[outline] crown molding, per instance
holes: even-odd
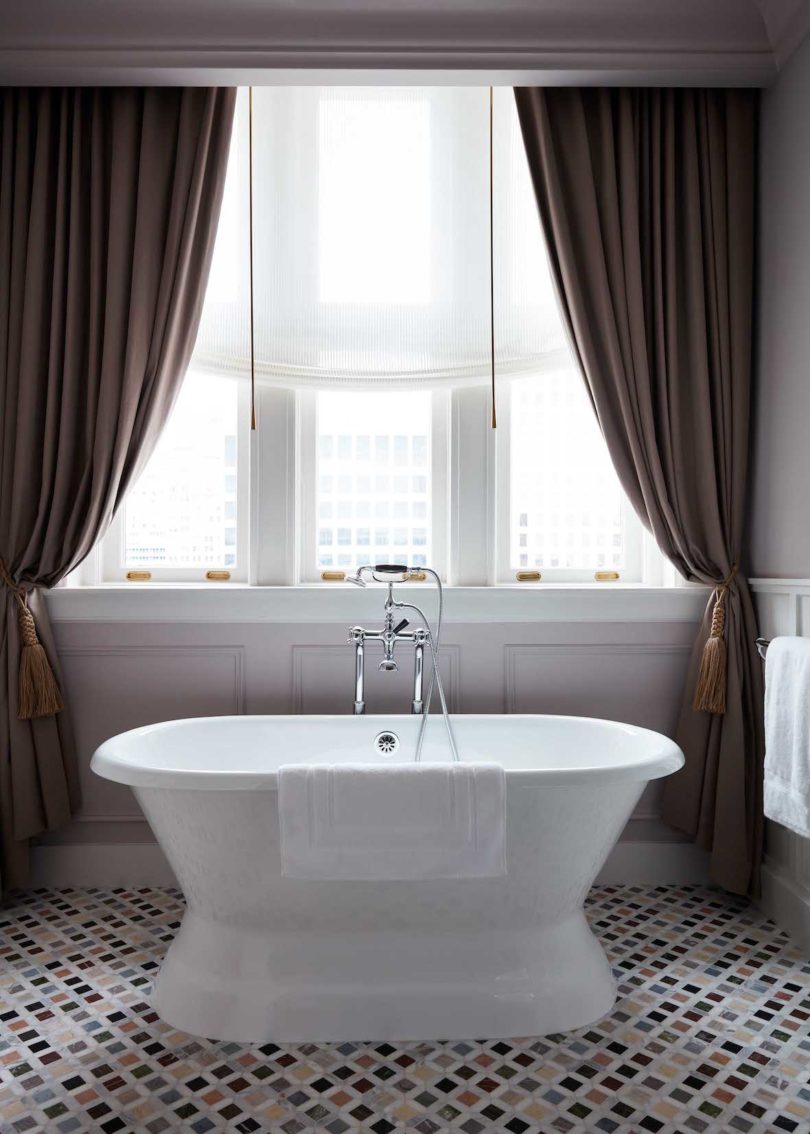
[[[166,49],[20,49],[0,47],[0,85],[153,85],[384,85],[611,86],[718,86],[767,87],[778,76],[772,53],[761,51],[589,51],[493,50],[447,50],[367,48],[310,51],[304,47],[253,47],[242,48]]]
[[[802,6],[784,28],[773,45],[773,49],[777,67],[782,70],[810,32],[810,6]]]
[[[783,68],[810,32],[810,0],[756,0],[770,41],[775,64],[779,70]]]
[[[774,79],[776,66],[763,15],[753,0],[567,0],[346,0],[330,6],[322,0],[263,0],[152,0],[112,4],[103,0],[30,0],[25,4],[0,4],[0,83],[76,84],[275,83],[343,82],[588,84],[765,85]]]

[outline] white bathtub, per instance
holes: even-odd
[[[418,722],[416,717],[231,717],[168,722],[131,731],[107,741],[94,753],[92,769],[105,778],[131,785],[182,887],[188,909],[156,982],[152,1003],[166,1022],[197,1035],[244,1042],[465,1038],[549,1034],[588,1024],[610,1010],[616,992],[606,956],[587,926],[582,907],[588,890],[649,780],[667,775],[683,765],[682,753],[671,740],[647,730],[612,722],[568,717],[472,715],[453,717],[461,759],[498,760],[507,768],[507,876],[493,879],[322,882],[287,879],[280,874],[276,768],[285,763],[330,763],[411,759]],[[441,718],[430,720],[424,759],[448,759]],[[396,755],[381,758],[373,744],[382,730],[395,732],[402,742]]]

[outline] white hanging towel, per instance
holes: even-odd
[[[810,837],[810,638],[777,637],[769,644],[766,656],[765,723],[766,745],[764,791],[764,812],[767,817],[803,836]]]
[[[504,768],[493,763],[455,763],[431,764],[305,766],[288,764],[279,769],[278,803],[280,822],[282,874],[286,877],[329,880],[398,880],[495,877],[506,874],[506,789]]]

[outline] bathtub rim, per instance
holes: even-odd
[[[334,714],[229,714],[209,717],[179,718],[138,727],[109,738],[96,749],[90,763],[91,770],[102,778],[136,788],[155,788],[171,790],[252,791],[278,791],[278,768],[261,771],[217,768],[213,769],[146,765],[133,759],[131,745],[140,737],[185,725],[217,722],[268,721],[278,724],[294,722],[300,727],[304,721],[337,722],[379,720],[381,729],[394,728],[398,722],[413,722],[414,716],[403,714],[380,714],[355,718]],[[621,730],[652,742],[648,757],[628,764],[547,768],[505,768],[507,785],[515,787],[565,785],[599,782],[647,782],[670,775],[683,767],[686,759],[677,744],[665,735],[646,728],[608,719],[558,714],[450,714],[453,722],[478,720],[584,722]],[[285,759],[284,765],[297,762]]]

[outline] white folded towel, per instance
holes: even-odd
[[[766,816],[801,835],[810,837],[810,638],[777,637],[769,645],[766,656],[765,723],[766,745],[764,795],[764,811]]]
[[[505,840],[505,773],[500,765],[480,763],[413,764],[392,765],[282,766],[279,771],[278,805],[280,821],[282,874],[288,877],[339,880],[401,880],[500,876],[506,873]]]

